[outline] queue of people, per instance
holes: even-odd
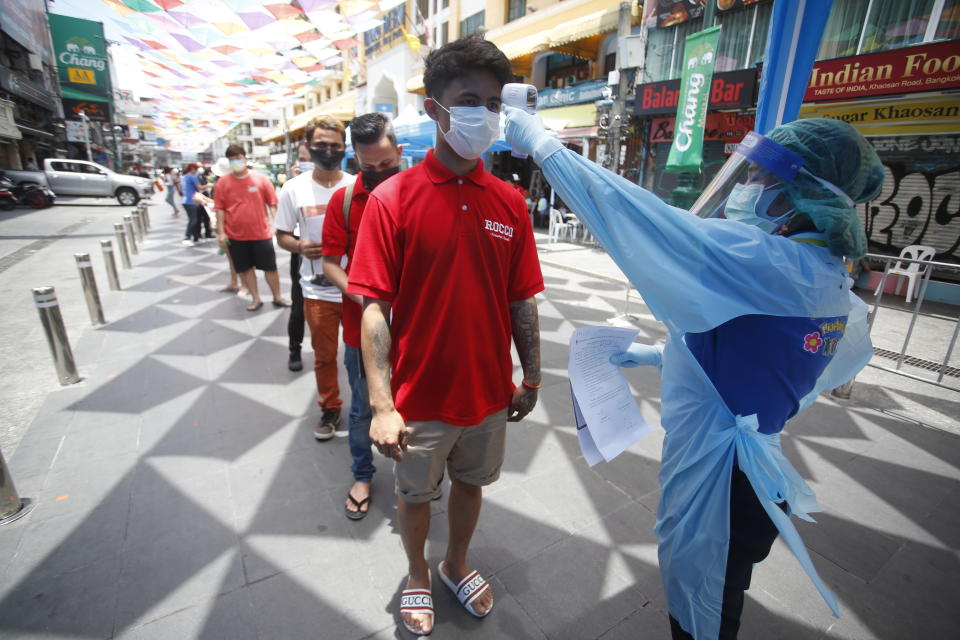
[[[276,307],[290,307],[288,367],[299,371],[304,327],[309,327],[320,416],[312,435],[322,444],[336,436],[344,403],[337,380],[340,325],[350,394],[347,425],[353,483],[344,498],[344,516],[356,521],[370,514],[376,450],[394,463],[397,523],[409,570],[397,607],[402,624],[412,635],[429,635],[435,626],[434,577],[449,589],[469,614],[482,619],[496,603],[491,584],[470,566],[470,542],[480,515],[484,487],[497,481],[504,460],[507,423],[522,420],[536,405],[541,382],[539,324],[536,297],[544,288],[528,207],[518,175],[503,182],[485,170],[482,156],[500,134],[500,110],[506,112],[506,141],[540,165],[544,177],[608,251],[670,332],[666,346],[636,344],[611,360],[620,366],[655,365],[662,373],[664,443],[656,533],[673,638],[707,640],[736,638],[753,567],[781,534],[832,609],[836,599],[818,577],[789,518],[818,510],[813,494],[780,451],[779,435],[788,419],[811,404],[819,391],[844,382],[866,363],[871,352],[863,305],[851,293],[842,258],[860,259],[866,240],[853,206],[878,194],[884,174],[874,151],[852,127],[840,121],[815,119],[785,124],[764,137],[752,133],[692,212],[669,207],[649,192],[564,148],[535,115],[501,105],[501,88],[513,78],[509,61],[495,45],[473,34],[431,51],[424,64],[425,111],[437,124],[436,145],[417,166],[400,172],[401,149],[388,118],[378,113],[361,114],[351,122],[350,139],[359,171],[354,177],[341,169],[348,140],[342,123],[332,118],[313,119],[297,152],[299,175],[285,181],[277,197],[269,180],[249,170],[242,147],[231,146],[212,195],[189,165],[181,182],[191,244],[199,233],[201,218],[186,201],[214,207],[217,237],[251,296],[250,312],[262,308],[254,270],[263,270]],[[423,552],[443,477],[449,476],[447,547],[442,562],[430,568]],[[292,303],[281,298],[273,237],[291,255]],[[511,347],[516,348],[523,376],[514,381]]]

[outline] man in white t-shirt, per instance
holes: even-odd
[[[333,438],[339,421],[342,402],[339,391],[336,360],[342,304],[341,291],[324,276],[322,264],[322,228],[327,204],[334,192],[352,183],[354,177],[339,169],[345,152],[345,128],[341,122],[329,116],[312,119],[307,125],[305,145],[311,160],[302,167],[302,173],[284,184],[279,196],[278,211],[274,225],[279,246],[301,256],[300,279],[304,301],[304,315],[311,334],[311,343],[315,353],[315,373],[320,406],[323,410],[321,420],[314,430],[315,439],[323,441]],[[293,234],[299,227],[299,239]]]

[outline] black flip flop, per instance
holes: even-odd
[[[355,506],[358,511],[351,511],[344,504],[345,515],[352,520],[360,520],[364,518],[369,511],[369,506],[367,511],[361,511],[362,506],[365,504],[370,503],[372,495],[359,502],[348,492],[347,499]]]
[[[292,306],[292,302],[286,300],[280,299],[282,300],[273,300],[272,303],[274,307],[281,308],[288,308]]]
[[[246,311],[253,312],[257,311],[263,307],[263,302],[261,301],[254,304],[252,304],[246,307]]]

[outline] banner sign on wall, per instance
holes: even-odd
[[[91,101],[103,101],[99,111],[105,112],[109,121],[110,105],[112,99],[107,52],[102,23],[85,20],[57,14],[49,14],[50,27],[60,84],[64,94],[73,93],[72,99],[76,100],[82,98],[75,94],[80,91],[84,100]]]
[[[739,143],[754,126],[754,118],[752,114],[741,115],[733,113],[708,113],[704,133],[704,140],[711,141],[722,141],[733,144]],[[674,137],[675,117],[652,118],[650,133],[650,143],[671,143]]]
[[[84,111],[91,121],[104,122],[110,122],[110,115],[107,103],[95,100],[79,100],[63,97],[62,102],[66,119],[80,120],[80,112]]]
[[[605,79],[583,82],[579,84],[559,89],[543,89],[538,92],[537,101],[537,109],[549,108],[590,102],[594,102],[602,98],[604,89],[608,86]]]
[[[833,100],[845,100],[869,96],[950,89],[960,87],[960,48],[954,40],[889,51],[817,62],[814,66],[804,98],[806,102]]]
[[[725,11],[740,8],[755,4],[760,0],[716,0],[717,8],[720,11]]]
[[[675,132],[666,167],[667,172],[694,172],[699,173],[702,162],[703,137],[717,45],[720,34],[720,26],[715,26],[687,37],[684,50],[686,58],[681,79],[681,91],[677,110]]]
[[[665,1],[661,0],[656,10],[657,22],[657,27],[660,28],[668,27],[686,22],[686,21],[702,17],[705,9],[705,0],[689,0]]]
[[[743,109],[755,106],[755,97],[757,73],[755,68],[714,74],[711,84],[709,103],[709,109]],[[674,79],[637,86],[634,110],[635,115],[648,115],[675,114],[680,96],[680,79]]]
[[[948,95],[939,96],[909,97],[889,101],[865,101],[852,104],[808,104],[801,108],[800,118],[824,117],[838,119],[850,124],[865,136],[881,136],[923,134],[941,134],[954,133],[960,130],[960,95]]]

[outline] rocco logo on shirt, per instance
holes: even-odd
[[[511,241],[514,234],[514,228],[511,226],[487,219],[484,222],[484,228],[492,237],[507,241]]]

